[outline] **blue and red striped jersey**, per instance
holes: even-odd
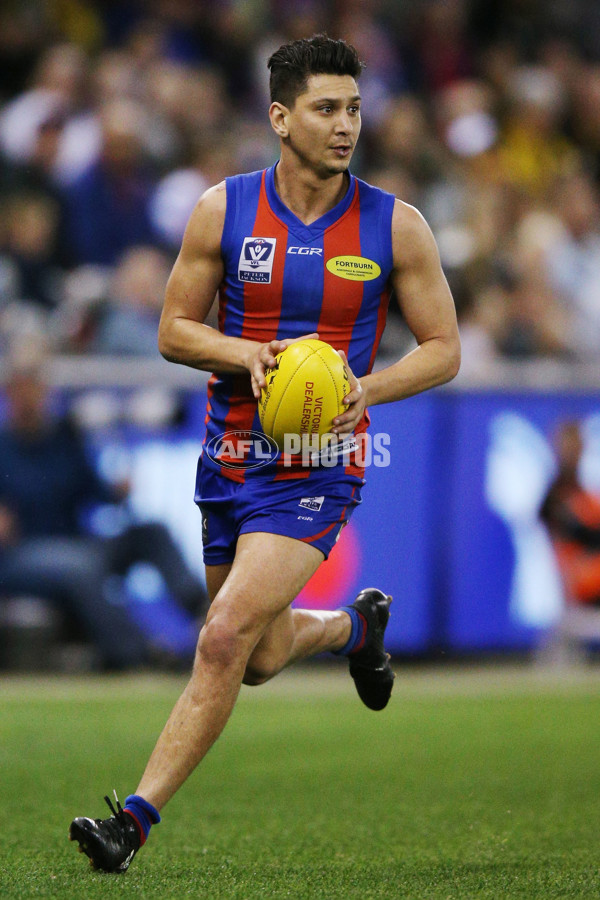
[[[221,245],[225,271],[219,291],[219,330],[228,335],[263,342],[318,332],[319,338],[346,352],[352,370],[358,378],[371,371],[385,322],[390,294],[389,279],[393,267],[391,223],[395,197],[350,175],[347,193],[335,207],[307,226],[280,200],[274,185],[275,167],[226,179],[226,213]],[[227,432],[261,430],[249,376],[212,375],[209,381],[205,444]],[[302,473],[289,469],[285,471],[261,468],[261,474],[282,477],[302,477]],[[246,469],[221,468],[223,476],[243,481]],[[367,429],[367,415],[356,432]]]

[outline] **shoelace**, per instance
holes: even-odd
[[[123,810],[117,796],[116,790],[113,790],[113,792],[117,809],[116,810],[109,796],[105,795],[104,799],[108,806],[113,816],[117,819],[122,819],[123,814]]]
[[[116,810],[109,796],[105,795],[104,799],[108,806],[112,814],[112,818],[103,820],[97,819],[96,822],[103,825],[113,839],[122,840],[124,836],[123,832],[128,824],[127,819],[119,801],[115,790],[113,791],[116,805]]]

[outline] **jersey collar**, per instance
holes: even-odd
[[[349,208],[355,196],[356,178],[349,172],[349,184],[345,194],[335,207],[309,225],[304,224],[283,202],[280,198],[275,187],[276,164],[266,170],[265,177],[265,185],[268,202],[272,211],[289,229],[302,238],[309,238],[324,231],[338,220]]]

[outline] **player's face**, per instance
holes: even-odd
[[[300,161],[312,169],[321,177],[328,177],[345,172],[349,165],[361,129],[360,98],[356,82],[351,76],[317,75],[309,77],[307,90],[298,96],[292,109],[287,110],[286,120],[287,132],[284,142]]]

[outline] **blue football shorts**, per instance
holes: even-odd
[[[202,532],[204,561],[206,565],[228,564],[234,560],[238,535],[255,532],[266,532],[290,537],[310,544],[320,550],[326,559],[355,508],[361,501],[361,481],[355,477],[348,476],[338,467],[313,471],[309,478],[273,481],[272,477],[248,476],[244,483],[234,482],[199,461],[195,500],[202,514]]]

